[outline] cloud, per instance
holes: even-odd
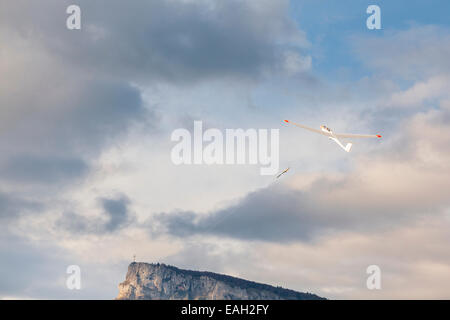
[[[293,177],[288,186],[276,184],[248,194],[235,204],[207,214],[181,211],[158,214],[155,221],[165,227],[168,233],[178,237],[187,237],[197,235],[220,235],[243,240],[258,240],[277,242],[311,241],[329,234],[351,230],[370,233],[393,228],[409,223],[429,214],[439,217],[450,204],[449,197],[450,182],[447,178],[450,174],[448,145],[450,145],[448,130],[449,109],[441,109],[415,115],[405,122],[399,131],[385,146],[378,149],[377,153],[357,158],[351,171],[346,174],[332,174],[316,175],[308,185],[304,185],[302,174],[298,173]]]
[[[0,98],[7,108],[2,113],[4,126],[0,143],[5,151],[4,156],[20,150],[30,152],[46,152],[72,154],[81,152],[89,154],[96,154],[112,137],[124,132],[130,122],[146,115],[139,91],[126,83],[99,79],[88,79],[76,81],[71,80],[67,82],[60,79],[59,91],[52,90],[39,92],[37,88],[26,91],[21,94],[21,101],[15,101],[14,92],[7,92]],[[38,71],[32,77],[44,76],[44,72]],[[12,141],[20,142],[12,146]],[[16,72],[21,72],[19,65]],[[66,71],[70,74],[70,69]]]
[[[406,30],[385,30],[383,37],[373,36],[353,37],[351,42],[362,62],[378,73],[387,76],[394,76],[409,80],[420,80],[437,74],[450,73],[450,63],[447,58],[450,54],[450,34],[447,27],[428,25],[423,26],[413,26]]]
[[[128,208],[129,202],[128,198],[122,196],[117,199],[112,199],[104,198],[100,199],[102,205],[105,212],[109,217],[109,222],[105,225],[105,229],[111,232],[121,227],[126,223],[129,218],[130,213],[128,212]]]
[[[76,234],[95,234],[99,235],[118,231],[130,225],[134,220],[134,216],[129,210],[130,200],[124,195],[119,195],[112,198],[99,198],[98,203],[101,208],[101,217],[91,217],[84,215],[71,212],[64,212],[60,218],[55,223],[55,228],[61,228]]]
[[[0,173],[4,179],[27,183],[38,182],[43,184],[48,183],[54,183],[63,180],[69,180],[80,176],[84,174],[88,166],[81,159],[75,158],[69,158],[45,157],[39,156],[35,157],[31,155],[22,155],[9,158],[6,163],[0,169]]]
[[[199,234],[220,235],[246,240],[257,239],[257,240],[278,241],[307,240],[321,229],[333,226],[332,221],[323,221],[318,215],[321,211],[312,207],[308,197],[299,192],[281,188],[269,188],[249,194],[236,205],[213,213],[205,218],[190,212],[182,212],[163,214],[158,217],[169,233],[176,236],[183,237]]]
[[[0,112],[0,147],[3,151],[0,160],[0,170],[9,171],[15,158],[32,158],[42,165],[46,162],[49,179],[62,184],[67,176],[67,183],[73,182],[71,173],[77,173],[81,176],[89,172],[91,160],[139,120],[150,127],[158,126],[152,108],[144,105],[141,95],[142,86],[164,82],[190,86],[195,82],[215,78],[256,79],[267,71],[278,69],[283,58],[284,48],[289,46],[290,51],[308,46],[305,36],[286,14],[290,3],[284,1],[275,3],[268,1],[257,5],[250,1],[220,1],[212,3],[201,1],[153,1],[125,3],[121,1],[82,1],[78,3],[82,11],[82,30],[70,31],[65,27],[66,9],[71,1],[50,1],[37,4],[19,0],[13,3],[3,4],[0,14],[0,34],[9,43],[2,50],[0,89],[0,104],[5,107]],[[10,180],[23,180],[28,176],[34,183],[38,177],[44,178],[43,174],[22,173],[14,179],[14,169],[8,173]],[[62,164],[56,166],[54,158],[74,164],[78,162],[78,169],[63,173]]]
[[[409,88],[407,90],[393,93],[386,105],[392,107],[402,107],[411,108],[423,106],[425,102],[428,104],[432,103],[436,104],[436,100],[442,99],[442,98],[447,96],[450,91],[450,74],[432,76],[424,81],[416,82]]]
[[[3,223],[7,222],[11,222],[12,219],[17,218],[21,215],[27,213],[33,213],[40,212],[44,207],[43,203],[33,200],[18,197],[13,194],[2,192],[0,192],[0,220],[3,220]]]
[[[305,72],[310,70],[312,66],[312,60],[311,56],[302,56],[298,53],[293,51],[286,51],[284,55],[284,68],[285,68],[288,75],[293,75],[299,73]]]
[[[82,176],[89,172],[91,161],[105,148],[137,121],[147,121],[151,127],[152,114],[145,109],[139,90],[126,81],[105,78],[90,74],[86,74],[69,64],[63,63],[50,52],[31,39],[27,41],[8,34],[7,39],[12,38],[8,45],[1,49],[4,58],[0,63],[0,71],[4,76],[0,81],[0,103],[2,107],[0,114],[0,170],[9,181],[18,181],[32,183],[54,184],[60,186],[74,181],[77,176]]]
[[[82,14],[82,30],[72,32],[65,29],[65,10],[71,1],[61,1],[49,4],[31,4],[25,1],[18,1],[9,7],[8,14],[0,16],[4,24],[15,26],[17,32],[38,37],[40,42],[67,63],[79,66],[82,70],[128,79],[132,81],[143,82],[158,80],[180,83],[187,83],[209,78],[235,76],[252,79],[259,76],[265,71],[275,69],[278,62],[277,48],[287,44],[305,48],[307,44],[304,34],[299,31],[294,23],[286,14],[289,5],[288,1],[271,2],[269,1],[259,2],[227,0],[211,2],[197,1],[135,1],[127,3],[120,1],[78,1]],[[105,15],[105,8],[109,9]]]

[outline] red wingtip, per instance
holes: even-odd
[[[381,135],[377,135],[378,139],[379,138],[383,137]]]
[[[287,123],[289,123],[289,121],[287,120],[283,120]]]

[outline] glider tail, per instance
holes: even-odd
[[[346,152],[350,152],[352,145],[352,143],[347,143],[344,149]]]
[[[337,138],[333,137],[328,137],[332,140],[338,144],[341,148],[347,152],[350,152],[352,145],[352,143],[347,143],[345,147],[344,146]]]

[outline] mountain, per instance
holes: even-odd
[[[119,284],[119,293],[116,299],[123,300],[149,300],[168,299],[209,300],[229,300],[233,299],[240,300],[259,300],[263,299],[276,300],[284,299],[295,300],[310,300],[325,299],[310,293],[304,293],[291,290],[250,281],[225,275],[209,272],[185,270],[163,264],[138,263],[134,262],[129,265],[125,281]]]

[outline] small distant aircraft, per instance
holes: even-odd
[[[277,179],[282,175],[286,173],[290,168],[289,166],[287,169],[286,169],[278,175],[277,175],[276,179]]]
[[[352,148],[352,143],[347,143],[345,147],[341,142],[340,142],[338,138],[381,138],[381,135],[377,134],[341,134],[335,133],[330,129],[326,126],[322,125],[321,127],[320,125],[320,130],[312,128],[286,120],[283,120],[287,123],[293,124],[294,125],[323,135],[334,141],[343,149],[347,152],[350,152],[351,146]]]

